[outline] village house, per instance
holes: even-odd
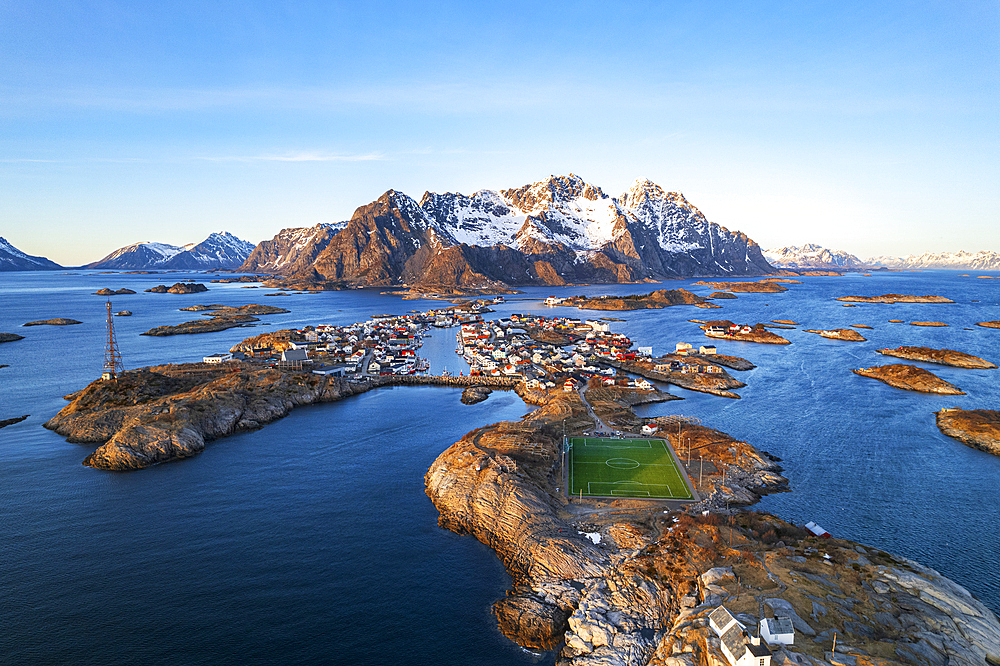
[[[709,625],[720,639],[722,651],[731,666],[770,666],[772,653],[766,645],[762,643],[761,638],[758,634],[750,635],[746,630],[724,606],[719,606],[709,616]]]

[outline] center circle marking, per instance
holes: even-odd
[[[606,461],[606,464],[610,467],[617,469],[634,469],[639,467],[640,463],[634,460],[626,458],[614,458]]]

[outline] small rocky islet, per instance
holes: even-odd
[[[946,395],[966,395],[960,388],[938,377],[929,371],[916,366],[905,364],[890,364],[851,370],[858,375],[876,379],[896,388],[925,393],[930,393]]]
[[[147,292],[154,293],[189,294],[205,292],[209,290],[204,284],[198,283],[185,283],[179,282],[169,287],[165,285],[160,285],[144,290]]]
[[[21,325],[26,327],[43,325],[62,326],[74,325],[81,324],[82,322],[74,319],[66,318],[52,318],[52,319],[32,321]]]
[[[920,346],[901,346],[896,348],[888,348],[875,350],[880,354],[893,357],[968,369],[993,369],[998,368],[996,364],[973,355],[949,349],[936,349]]]
[[[877,296],[859,296],[855,295],[840,297],[835,300],[856,303],[881,303],[885,304],[902,303],[954,303],[954,301],[948,298],[935,295],[927,295],[921,296],[889,293]]]

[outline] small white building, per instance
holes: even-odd
[[[675,346],[676,352],[686,352],[684,353],[690,352],[693,346],[691,343],[683,342],[677,342]]]
[[[717,349],[715,345],[703,345],[699,347],[699,353],[703,355],[713,355],[717,354]]]
[[[225,353],[218,353],[203,357],[203,362],[210,364],[218,364],[224,362],[233,360],[233,356],[232,353],[227,352]]]
[[[790,617],[779,617],[772,618],[763,618],[760,622],[760,635],[767,643],[771,644],[794,645],[794,627]]]
[[[644,425],[643,424],[641,431],[643,435],[651,435],[657,432],[659,428],[658,424],[654,423],[649,423]]]
[[[709,625],[720,639],[722,651],[731,666],[770,666],[772,653],[761,640],[760,635],[749,635],[746,630],[724,606],[719,606],[709,616]]]

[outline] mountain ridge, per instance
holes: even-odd
[[[256,246],[229,233],[224,231],[211,233],[205,240],[199,243],[180,246],[154,242],[139,242],[118,249],[98,261],[87,264],[83,268],[96,269],[126,269],[135,270],[158,269],[194,269],[199,270],[222,269],[234,269],[244,263]]]
[[[490,288],[506,285],[560,284],[585,282],[614,283],[708,275],[745,276],[775,274],[754,241],[741,232],[732,232],[710,221],[678,192],[667,192],[652,182],[641,178],[620,198],[611,197],[573,173],[503,190],[480,190],[472,195],[425,192],[419,202],[396,190],[389,190],[372,203],[359,207],[349,221],[328,239],[331,229],[311,228],[281,230],[267,252],[260,245],[238,271],[259,272],[272,268],[291,282],[329,282],[344,286],[388,286]],[[285,257],[274,254],[281,236],[317,249],[294,260],[287,239]]]
[[[44,257],[28,255],[17,248],[4,238],[0,236],[0,271],[50,270],[56,270],[64,267]]]

